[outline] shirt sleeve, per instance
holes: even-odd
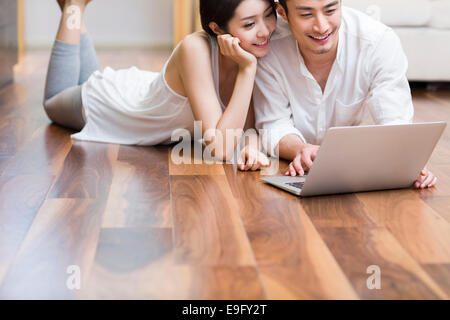
[[[275,74],[271,69],[267,62],[262,59],[258,62],[258,67],[256,75],[254,93],[253,93],[255,112],[255,127],[259,129],[262,145],[270,156],[278,156],[278,145],[281,139],[287,135],[294,134],[300,137],[305,144],[305,139],[298,129],[294,126],[293,115],[288,96],[281,85],[281,79],[277,79]],[[277,69],[281,70],[281,66]]]
[[[375,48],[369,66],[368,74],[371,82],[369,95],[366,104],[376,124],[399,124],[410,123],[413,121],[414,111],[412,100],[411,91],[406,75],[408,67],[408,62],[399,38],[392,29],[387,29],[379,42]]]

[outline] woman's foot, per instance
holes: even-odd
[[[78,45],[80,42],[80,38],[81,34],[87,31],[85,26],[83,17],[86,5],[92,1],[90,0],[57,0],[58,5],[62,5],[62,14],[60,23],[57,34],[56,39],[62,42]]]

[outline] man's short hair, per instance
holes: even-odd
[[[279,2],[286,12],[286,14],[288,14],[287,1],[289,0],[278,0]]]

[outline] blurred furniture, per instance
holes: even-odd
[[[409,68],[407,76],[410,81],[450,81],[450,65],[449,61],[450,53],[450,0],[345,0],[344,5],[350,7],[360,10],[389,26],[391,26],[400,38],[409,62]]]
[[[13,67],[18,61],[18,36],[17,25],[18,15],[17,0],[0,0],[0,88],[13,81]]]
[[[184,39],[184,37],[191,33],[202,29],[201,26],[199,11],[199,0],[175,0],[174,5],[174,39],[173,46],[176,47],[180,41]]]

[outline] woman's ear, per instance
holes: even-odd
[[[217,25],[218,24],[214,22],[210,22],[208,26],[209,26],[209,27],[215,34],[219,36],[220,35],[222,35],[226,33]]]
[[[279,16],[280,16],[286,21],[288,21],[288,19],[286,11],[282,5],[278,2],[276,4],[276,10]]]

